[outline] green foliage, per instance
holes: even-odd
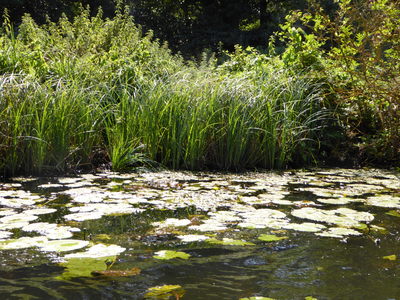
[[[334,15],[327,14],[323,9],[314,3],[310,12],[295,12],[287,18],[287,23],[282,26],[282,31],[278,36],[289,44],[281,57],[288,67],[299,70],[306,70],[310,76],[329,83],[331,96],[338,107],[338,117],[348,134],[370,160],[393,162],[398,161],[400,148],[400,117],[399,113],[400,97],[400,7],[398,2],[382,0],[366,1],[359,1],[337,0],[339,8]]]
[[[290,163],[311,161],[317,148],[315,144],[324,114],[320,109],[319,87],[311,82],[283,69],[280,60],[270,58],[249,47],[244,51],[238,46],[235,53],[228,54],[228,61],[217,68],[212,61],[200,65],[184,63],[181,57],[172,55],[169,50],[153,40],[151,34],[143,35],[128,13],[119,9],[114,19],[104,19],[101,12],[91,17],[88,10],[84,10],[71,21],[64,17],[57,22],[38,26],[29,15],[24,17],[16,37],[6,16],[0,37],[0,121],[0,168],[3,174],[26,173],[63,172],[110,162],[114,170],[124,170],[143,163],[156,162],[174,168],[202,169],[206,168],[237,169],[260,167],[267,168],[284,168]]]

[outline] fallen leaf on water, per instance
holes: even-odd
[[[384,256],[383,259],[385,259],[393,261],[397,259],[397,256],[395,255],[387,255],[389,256]]]

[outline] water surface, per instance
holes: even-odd
[[[147,172],[127,174],[109,173],[58,178],[16,178],[0,184],[0,299],[235,299],[263,296],[278,299],[304,299],[311,296],[318,299],[400,299],[399,270],[400,173],[383,170],[365,170],[330,169],[326,170],[292,171],[277,173],[265,172],[238,174],[174,172]],[[114,270],[124,271],[139,268],[141,274],[126,276],[93,276],[91,271]],[[166,285],[180,285],[179,292],[168,292],[155,298],[148,294],[151,288]],[[163,259],[164,249],[188,255],[187,259],[179,258]],[[71,264],[76,260],[82,263],[84,272],[79,271]],[[278,237],[275,241],[262,240],[266,235]]]

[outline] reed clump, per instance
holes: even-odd
[[[134,166],[145,164],[188,169],[206,169],[284,168],[291,164],[309,162],[318,150],[317,143],[326,116],[318,86],[304,77],[285,69],[278,59],[263,55],[252,49],[237,49],[223,65],[217,65],[212,59],[201,63],[187,63],[179,55],[172,55],[166,46],[153,39],[151,33],[145,35],[126,12],[118,11],[114,19],[103,19],[101,12],[91,18],[87,10],[83,10],[73,21],[63,17],[57,22],[39,26],[29,16],[25,16],[16,33],[6,15],[0,37],[0,172],[5,175],[62,172],[108,164],[115,170],[126,170]]]

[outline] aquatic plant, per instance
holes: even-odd
[[[173,168],[199,169],[212,168],[222,169],[269,168],[283,168],[293,162],[310,162],[317,151],[318,134],[325,117],[318,86],[302,77],[286,71],[277,63],[252,49],[231,54],[230,60],[217,68],[213,62],[204,64],[186,63],[152,38],[151,34],[143,35],[127,13],[118,10],[114,19],[103,19],[101,11],[91,18],[88,10],[83,10],[73,21],[63,17],[57,22],[38,26],[29,16],[25,16],[15,35],[10,21],[6,15],[0,36],[0,170],[2,174],[62,172],[110,164],[114,170],[125,170],[139,165],[156,163]],[[241,70],[230,67],[241,56]],[[250,62],[256,57],[260,62],[257,66]]]

